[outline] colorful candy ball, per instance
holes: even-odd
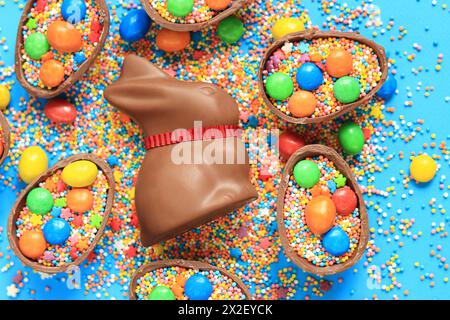
[[[232,0],[206,0],[205,2],[206,4],[210,9],[218,11],[226,9],[230,4],[231,4]]]
[[[167,29],[163,29],[159,31],[159,32],[156,38],[156,44],[158,48],[166,52],[173,52],[180,51],[188,47],[190,43],[190,32],[175,31]]]
[[[194,0],[167,0],[167,9],[173,16],[182,18],[185,17],[190,14],[193,10],[194,4]]]
[[[49,51],[50,47],[49,43],[46,36],[41,33],[37,32],[31,34],[26,38],[24,46],[25,51],[27,55],[31,58],[35,60],[39,60],[45,54]]]
[[[144,9],[136,9],[129,12],[122,20],[119,27],[119,34],[123,40],[131,43],[139,40],[145,37],[151,25],[151,21]]]
[[[284,73],[278,72],[269,76],[266,81],[265,88],[268,95],[272,98],[276,100],[284,100],[292,95],[294,88],[294,84],[290,76]]]
[[[359,98],[361,91],[360,85],[359,81],[355,78],[349,76],[345,76],[337,80],[334,84],[333,89],[335,98],[340,102],[345,104],[355,102]]]
[[[314,113],[317,105],[317,101],[313,93],[308,91],[300,90],[293,94],[290,98],[288,102],[288,108],[292,115],[296,117],[308,117]]]
[[[9,89],[4,85],[0,85],[0,111],[4,111],[9,104],[11,99]]]
[[[309,62],[303,64],[298,70],[296,76],[296,80],[300,88],[304,90],[313,91],[317,89],[321,85],[323,81],[323,74],[319,67],[318,68],[316,64]]]
[[[35,260],[42,256],[46,249],[47,243],[42,232],[40,231],[30,230],[24,232],[19,239],[18,245],[21,252],[25,257]]]
[[[51,87],[56,87],[61,84],[64,80],[64,67],[61,62],[56,60],[52,59],[44,62],[41,66],[39,76],[42,81],[46,86]]]
[[[421,183],[425,183],[431,181],[434,177],[436,173],[437,169],[437,165],[434,159],[427,155],[423,154],[415,157],[412,161],[410,165],[410,173],[413,179],[417,182]]]
[[[28,194],[26,200],[26,204],[28,208],[32,213],[41,215],[46,214],[52,210],[54,204],[54,200],[51,192],[44,188],[33,188]]]
[[[387,100],[391,99],[394,94],[395,94],[397,87],[397,82],[396,78],[392,75],[389,75],[386,80],[385,82],[380,89],[376,94],[379,97],[387,101]]]
[[[77,116],[77,111],[73,104],[63,99],[57,98],[48,101],[44,107],[44,112],[47,117],[53,122],[59,124],[69,124],[74,122]]]
[[[59,245],[65,243],[69,237],[71,232],[71,228],[68,222],[61,218],[52,218],[44,225],[43,230],[44,236],[47,242],[53,245]]]
[[[47,38],[50,45],[58,51],[64,53],[71,53],[80,51],[82,47],[82,35],[79,30],[74,27],[71,23],[64,21],[60,20],[56,20],[49,25],[47,32]]]
[[[313,234],[318,235],[324,234],[326,232],[331,229],[334,224],[336,216],[336,210],[335,206],[333,202],[328,196],[324,195],[318,195],[320,196],[313,197],[307,205],[305,212],[305,217],[306,223],[309,228]]]
[[[304,30],[304,25],[302,21],[300,19],[296,18],[288,17],[290,18],[282,18],[275,22],[275,23],[272,28],[272,35],[275,40],[277,40],[283,37],[288,34],[294,33],[295,32],[299,32]]]
[[[332,77],[339,78],[349,75],[352,71],[353,67],[353,58],[351,54],[345,50],[340,49],[331,53],[326,60],[326,70]]]
[[[325,234],[322,240],[322,244],[325,250],[329,253],[334,256],[340,256],[344,254],[349,250],[350,244],[350,239],[346,232],[340,227],[338,226],[333,228]]]
[[[83,0],[64,0],[61,5],[61,15],[63,16],[64,20],[72,24],[75,24],[85,19],[86,14],[86,10],[87,10],[85,1]]]
[[[187,279],[184,287],[185,291],[185,295],[191,300],[207,300],[211,295],[213,291],[213,287],[209,279],[205,276],[199,273],[193,275]]]
[[[349,215],[353,213],[357,206],[357,197],[354,191],[348,186],[344,186],[344,187],[337,189],[332,196],[332,200],[334,203],[338,214],[345,216]]]
[[[282,133],[281,133],[279,137],[279,144],[278,146],[280,155],[285,159],[289,159],[291,155],[299,149],[306,145],[306,143],[302,137],[296,133],[295,133],[291,131],[286,131]]]
[[[67,194],[66,199],[67,205],[71,210],[77,213],[83,213],[88,211],[92,209],[94,204],[94,197],[92,193],[89,189],[81,188],[77,188],[70,190]]]
[[[350,155],[355,155],[361,152],[364,146],[365,140],[363,131],[360,126],[353,122],[349,121],[343,124],[339,129],[338,135],[340,144],[342,147],[344,152]]]
[[[96,178],[98,173],[98,169],[96,165],[92,162],[88,160],[80,160],[71,163],[64,168],[61,175],[63,182],[68,185],[72,187],[80,188],[87,187],[93,184]]]
[[[294,167],[293,172],[294,178],[299,186],[306,188],[312,188],[320,179],[321,174],[319,168],[315,162],[308,160],[300,160]]]
[[[20,178],[26,183],[30,183],[32,181],[48,169],[48,159],[46,154],[44,150],[37,146],[33,146],[24,150],[21,156],[19,161],[19,165],[18,169]]]
[[[176,300],[175,296],[172,290],[169,288],[165,286],[160,285],[153,288],[149,296],[148,300]]]
[[[238,41],[242,36],[244,32],[244,25],[240,19],[235,16],[229,16],[220,22],[217,29],[218,37],[223,41],[229,44],[232,44]]]

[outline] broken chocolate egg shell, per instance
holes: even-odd
[[[299,267],[304,271],[321,276],[336,274],[344,271],[356,264],[362,256],[367,246],[369,234],[369,225],[367,212],[364,200],[361,191],[349,166],[343,158],[334,150],[323,145],[308,145],[301,148],[292,155],[284,168],[280,185],[278,192],[277,207],[277,221],[280,239],[287,256]],[[286,229],[284,220],[284,208],[286,191],[288,186],[290,177],[293,173],[293,168],[298,162],[307,158],[321,155],[332,161],[336,168],[347,180],[347,184],[356,194],[358,201],[358,206],[361,223],[361,232],[358,245],[353,254],[348,260],[340,264],[325,267],[315,266],[306,259],[300,256],[290,244],[286,234]]]
[[[14,253],[20,260],[24,264],[39,272],[48,273],[55,273],[64,272],[72,266],[80,265],[94,248],[100,239],[108,222],[109,215],[111,211],[114,199],[115,189],[115,184],[112,171],[108,164],[103,160],[96,156],[91,154],[79,154],[70,157],[59,162],[38,177],[27,186],[19,195],[13,207],[9,216],[7,227],[8,238],[12,249]],[[16,222],[22,209],[26,204],[26,198],[29,192],[58,171],[61,170],[71,163],[79,160],[87,160],[93,162],[104,174],[108,182],[107,201],[106,199],[105,214],[102,223],[94,239],[88,248],[79,256],[73,262],[58,266],[51,267],[42,265],[38,262],[28,258],[22,254],[19,248],[19,239],[16,235]]]
[[[274,42],[267,50],[260,64],[258,72],[258,82],[260,94],[265,104],[279,117],[288,122],[298,124],[315,124],[329,121],[351,111],[359,106],[365,105],[373,98],[376,93],[382,86],[386,80],[388,75],[388,65],[384,48],[381,46],[357,33],[351,32],[325,31],[320,31],[309,29],[299,32],[289,34]],[[378,59],[382,75],[380,80],[375,87],[363,97],[352,103],[344,104],[341,106],[339,111],[319,117],[294,117],[286,114],[273,105],[266,92],[263,80],[263,73],[267,62],[275,51],[283,46],[286,42],[305,41],[309,41],[318,38],[346,38],[363,44],[373,49]]]
[[[175,267],[180,267],[188,269],[201,270],[199,271],[208,270],[216,270],[233,280],[238,286],[246,297],[247,300],[251,300],[251,295],[248,289],[244,283],[235,275],[225,270],[224,268],[213,266],[205,262],[178,259],[174,260],[167,260],[157,261],[152,263],[146,264],[142,266],[136,271],[131,280],[129,288],[129,296],[131,300],[137,300],[136,290],[137,286],[137,280],[139,279],[147,273],[160,268]]]
[[[73,73],[59,85],[51,89],[34,86],[28,82],[24,75],[23,66],[22,50],[24,46],[24,41],[22,33],[23,27],[27,22],[28,18],[28,14],[37,0],[29,0],[24,9],[20,20],[16,39],[15,52],[15,70],[16,76],[19,82],[30,94],[39,98],[49,99],[57,96],[68,89],[80,78],[81,78],[93,63],[103,47],[109,32],[110,20],[109,11],[105,1],[103,0],[95,0],[95,4],[100,8],[99,13],[99,21],[102,22],[102,29],[100,38],[92,54],[79,66],[78,70]]]

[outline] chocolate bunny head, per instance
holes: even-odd
[[[105,89],[105,97],[112,104],[127,114],[140,124],[144,131],[148,135],[170,132],[176,129],[193,127],[194,121],[202,121],[203,127],[228,124],[238,124],[239,116],[238,108],[234,99],[222,89],[214,85],[201,82],[187,82],[177,80],[144,59],[135,55],[130,55],[125,58],[121,77],[113,84]]]
[[[239,137],[233,135],[195,142],[201,146],[197,149],[192,141],[172,142],[150,147],[145,156],[137,180],[135,194],[136,211],[141,229],[141,241],[145,247],[174,237],[237,209],[256,198],[258,194],[248,178],[249,171],[248,160],[244,144]],[[131,54],[125,60],[120,78],[105,90],[105,97],[110,103],[129,115],[142,127],[148,138],[166,139],[166,134],[178,129],[192,129],[197,121],[202,121],[202,127],[237,126],[239,121],[238,107],[234,99],[223,90],[211,84],[199,82],[187,82],[176,80],[144,59]],[[194,159],[215,142],[219,142],[215,154],[224,155],[235,154],[244,149],[245,161],[222,164],[201,162],[175,163],[173,158],[174,150],[179,147],[186,148]]]

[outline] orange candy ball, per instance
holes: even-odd
[[[233,1],[231,0],[206,0],[206,5],[213,10],[223,10],[227,8],[230,4]]]
[[[339,78],[348,75],[352,72],[353,66],[353,58],[351,54],[345,50],[340,49],[331,53],[328,57],[326,61],[326,70],[332,77]]]
[[[58,20],[49,25],[47,33],[47,38],[50,45],[58,51],[67,53],[80,51],[82,47],[82,36],[80,32],[71,24],[65,21]]]
[[[41,257],[47,247],[47,243],[42,232],[40,231],[25,231],[22,235],[19,240],[19,249],[23,255],[31,259],[36,260]]]
[[[180,51],[184,49],[189,45],[190,41],[190,32],[179,32],[166,29],[162,29],[158,34],[156,38],[156,43],[157,47],[164,51],[169,52],[173,52]]]
[[[68,207],[73,211],[77,213],[83,213],[92,209],[94,202],[94,198],[92,193],[89,189],[82,188],[78,189],[73,189],[69,191],[66,197],[66,202]]]
[[[51,60],[45,61],[42,65],[40,69],[40,75],[39,73],[40,78],[44,84],[49,87],[56,87],[64,81],[64,66],[58,60]]]
[[[318,235],[323,234],[332,228],[334,224],[336,216],[336,208],[333,202],[329,196],[321,195],[315,197],[307,204],[305,213],[306,223],[309,228],[313,234]]]
[[[292,115],[296,117],[305,117],[309,116],[313,114],[317,105],[317,101],[313,93],[306,91],[301,90],[294,93],[290,98],[288,102],[288,108]]]

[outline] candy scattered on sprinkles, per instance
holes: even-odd
[[[299,67],[308,62],[313,62],[323,71],[323,81],[319,88],[313,91],[317,101],[317,105],[313,114],[309,117],[319,117],[331,114],[340,110],[343,103],[336,100],[333,91],[333,85],[336,79],[330,76],[325,69],[327,57],[333,52],[337,50],[345,50],[353,55],[353,69],[350,75],[358,80],[361,88],[360,100],[377,85],[381,78],[381,70],[378,58],[373,49],[366,45],[346,38],[319,38],[308,41],[303,41],[285,42],[283,46],[274,51],[266,64],[266,68],[263,72],[263,82],[266,83],[267,77],[277,72],[281,72],[290,76],[294,84],[294,93],[300,89],[296,79],[296,75]],[[287,115],[291,115],[288,106],[288,99],[282,100],[277,100],[269,98],[273,105]]]
[[[108,188],[108,184],[105,174],[99,169],[97,177],[92,186],[88,188],[92,193],[94,200],[92,209],[83,213],[76,213],[67,207],[66,198],[68,192],[73,189],[65,185],[63,191],[57,190],[61,176],[61,169],[43,182],[38,186],[52,192],[55,204],[51,212],[43,215],[31,213],[28,207],[24,206],[16,222],[17,229],[16,234],[19,239],[27,231],[41,231],[46,223],[53,218],[61,218],[67,221],[71,228],[70,236],[62,245],[55,245],[47,244],[47,247],[43,254],[37,261],[44,266],[50,266],[57,267],[72,262],[79,256],[83,254],[93,241],[104,218],[104,211],[106,204],[106,197]]]
[[[153,288],[160,285],[165,286],[172,289],[172,291],[176,291],[175,295],[177,300],[188,300],[185,294],[183,288],[187,279],[194,274],[200,274],[206,276],[210,281],[213,287],[213,290],[209,300],[242,300],[246,298],[245,295],[237,284],[231,279],[217,270],[201,270],[203,271],[174,266],[176,267],[166,267],[153,270],[145,274],[137,280],[136,293],[139,300],[147,300]],[[179,290],[173,290],[174,287],[179,287]]]
[[[84,0],[86,7],[86,15],[82,21],[75,23],[70,23],[81,33],[82,39],[82,45],[81,50],[74,52],[60,52],[50,45],[50,50],[43,55],[40,59],[32,59],[26,52],[24,47],[21,51],[23,62],[22,66],[24,73],[25,79],[31,84],[36,87],[47,88],[40,76],[40,71],[41,67],[46,61],[55,60],[61,63],[64,68],[64,81],[83,64],[92,54],[101,36],[102,20],[99,13],[100,9],[95,0]],[[22,32],[24,44],[28,36],[37,33],[45,34],[48,39],[47,31],[49,26],[56,21],[65,21],[62,16],[61,11],[62,0],[47,0],[45,1],[36,1],[25,20]],[[61,41],[64,39],[60,38],[54,41]]]
[[[300,256],[306,259],[316,266],[324,267],[342,263],[348,260],[354,253],[359,241],[361,221],[357,207],[352,214],[345,216],[337,214],[334,226],[339,226],[346,232],[350,239],[350,249],[344,254],[339,256],[335,256],[327,252],[322,245],[323,236],[317,236],[312,233],[306,224],[305,213],[306,206],[311,200],[313,190],[319,187],[323,188],[332,194],[336,191],[336,184],[335,180],[340,178],[341,174],[330,160],[320,155],[319,157],[305,158],[316,163],[320,169],[321,173],[321,177],[318,183],[312,188],[304,188],[299,186],[296,182],[293,175],[290,176],[288,187],[286,190],[284,211],[286,232],[290,244]]]

